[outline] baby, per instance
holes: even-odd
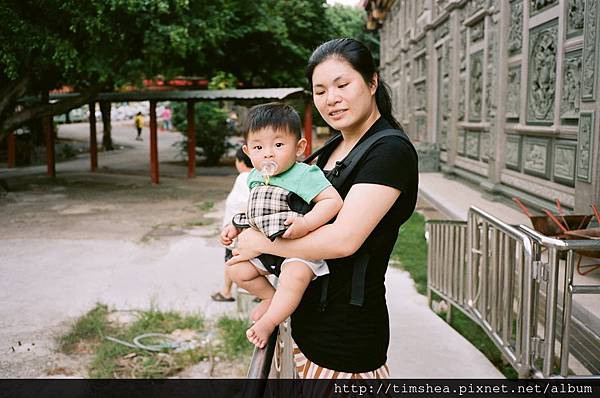
[[[318,167],[296,162],[297,157],[304,153],[307,143],[301,136],[301,124],[299,114],[290,106],[278,103],[257,105],[249,111],[246,127],[244,131],[245,144],[242,149],[250,158],[254,167],[248,177],[248,185],[251,190],[247,214],[235,215],[232,225],[228,225],[221,234],[221,242],[225,245],[230,245],[243,227],[249,226],[261,230],[271,241],[280,236],[286,239],[298,239],[327,223],[339,212],[343,203],[341,197]],[[315,278],[330,272],[324,260],[313,261],[297,258],[284,258],[268,255],[262,255],[247,262],[240,262],[229,267],[227,273],[237,284],[262,300],[250,316],[255,323],[246,331],[247,339],[259,348],[264,347],[274,328],[286,319],[297,307],[307,286]],[[289,196],[293,193],[309,204],[315,204],[304,216],[289,209]],[[276,291],[266,278],[269,273],[279,275],[279,283]]]

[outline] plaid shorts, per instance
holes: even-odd
[[[299,213],[292,211],[288,200],[290,195],[290,191],[273,185],[258,185],[251,190],[246,214],[242,213],[235,215],[232,221],[235,227],[242,228],[253,227],[261,232],[271,240],[281,235],[288,229],[284,223],[287,218],[291,216],[293,217],[301,215]]]

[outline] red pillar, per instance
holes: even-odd
[[[187,103],[187,123],[188,145],[188,178],[191,178],[195,177],[196,157],[196,145],[195,122],[194,101],[190,100]]]
[[[14,133],[15,132],[9,132],[7,136],[7,167],[10,168],[14,168],[15,166],[16,143],[16,137]]]
[[[156,101],[150,101],[150,157],[151,179],[152,184],[158,184],[159,182],[158,153],[157,142],[157,130],[156,107]]]
[[[90,151],[91,171],[95,172],[97,168],[97,136],[96,125],[95,106],[95,102],[91,102],[89,105],[89,109],[90,115],[89,113],[90,135]]]
[[[307,142],[305,153],[305,157],[309,156],[312,152],[312,122],[313,124],[312,115],[312,102],[308,101],[305,106],[304,119],[304,137]]]
[[[55,158],[55,147],[53,127],[52,120],[52,116],[44,116],[42,119],[42,123],[45,140],[46,147],[47,161],[47,175],[51,177],[56,177]],[[47,104],[49,101],[49,95],[47,91],[42,94],[42,103]]]

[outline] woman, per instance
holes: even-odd
[[[380,378],[389,377],[386,361],[389,342],[389,320],[385,296],[385,271],[400,227],[412,214],[416,201],[418,177],[416,152],[409,141],[395,135],[382,138],[374,144],[338,190],[344,201],[343,207],[334,221],[300,239],[292,240],[278,239],[272,243],[258,232],[248,230],[241,234],[231,264],[265,253],[281,256],[315,259],[326,258],[331,272],[324,288],[324,277],[318,278],[310,284],[292,318],[292,336],[295,342],[294,358],[300,378],[343,378],[347,377]],[[392,115],[392,105],[388,90],[378,75],[371,54],[362,43],[347,38],[329,41],[318,47],[308,61],[307,77],[312,87],[314,104],[323,118],[332,128],[341,132],[343,140],[334,148],[321,154],[317,163],[329,177],[335,173],[335,168],[359,142],[378,131],[402,128]],[[350,304],[354,264],[359,256],[352,256],[359,251],[370,253],[364,281],[364,300],[361,306]],[[326,307],[321,306],[323,292],[326,292]]]

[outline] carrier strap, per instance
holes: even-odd
[[[376,142],[385,137],[390,136],[397,136],[413,147],[407,135],[402,130],[386,129],[375,133],[353,148],[343,161],[337,162],[332,174],[330,181],[335,188],[339,190],[362,158]],[[364,305],[364,297],[366,272],[370,258],[369,250],[365,247],[358,250],[353,257],[353,268],[350,304],[360,306]],[[306,163],[310,163],[327,149],[337,146],[342,139],[341,134],[337,134],[326,142],[326,143],[303,161]],[[321,277],[322,282],[321,288],[320,307],[321,311],[324,311],[326,307],[329,275]]]

